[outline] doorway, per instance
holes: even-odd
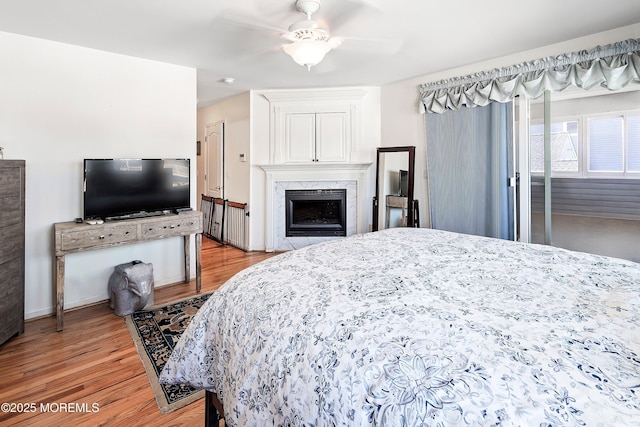
[[[637,244],[640,233],[640,102],[640,91],[637,86],[630,85],[622,90],[612,91],[596,87],[588,91],[580,88],[569,88],[561,92],[549,93],[546,99],[534,99],[521,102],[520,106],[524,113],[519,115],[520,125],[520,185],[521,241],[547,244],[568,249],[640,261]]]
[[[205,161],[204,194],[211,197],[224,199],[224,121],[220,121],[205,127],[205,138],[204,151]]]

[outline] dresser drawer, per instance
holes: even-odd
[[[106,226],[93,229],[88,229],[69,231],[64,232],[61,236],[61,249],[64,251],[101,246],[105,246],[116,245],[123,242],[133,241],[137,239],[137,228],[135,224],[130,225]]]
[[[157,238],[162,236],[175,235],[175,236],[192,234],[201,232],[202,226],[200,220],[201,216],[192,216],[184,218],[177,217],[155,222],[146,223],[141,226],[141,238],[145,240]]]

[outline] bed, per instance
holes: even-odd
[[[426,229],[396,228],[314,245],[275,256],[238,273],[211,296],[184,333],[162,372],[160,382],[188,384],[208,391],[207,396],[223,406],[226,426],[380,426],[519,425],[619,426],[640,425],[640,263],[555,248]]]

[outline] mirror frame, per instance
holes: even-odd
[[[373,198],[373,210],[372,231],[378,231],[379,227],[378,223],[379,219],[379,207],[380,201],[379,197],[380,173],[380,155],[383,153],[387,153],[408,152],[408,167],[407,216],[407,227],[415,227],[414,192],[415,158],[415,146],[399,146],[397,147],[377,147],[376,164],[376,177],[375,194]]]

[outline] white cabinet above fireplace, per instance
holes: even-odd
[[[352,161],[352,153],[358,150],[362,138],[363,116],[362,100],[368,91],[361,89],[335,89],[323,91],[279,91],[262,94],[269,100],[270,114],[270,164],[281,164],[348,163]]]
[[[281,149],[284,159],[283,163],[330,162],[348,162],[351,142],[350,121],[349,112],[343,111],[331,112],[306,113],[292,112],[286,112],[282,114],[284,135],[281,136]]]

